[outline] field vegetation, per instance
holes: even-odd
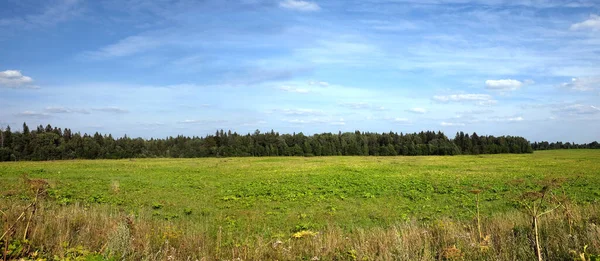
[[[228,259],[250,260],[529,260],[537,258],[536,247],[540,249],[539,257],[545,260],[594,260],[600,252],[600,150],[562,150],[521,154],[405,157],[292,157],[169,159],[81,160],[38,162],[0,162],[0,205],[3,233],[1,250],[5,258],[55,259],[200,260]]]

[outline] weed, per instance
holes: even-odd
[[[313,237],[319,234],[316,232],[308,230],[303,230],[292,234],[292,238],[301,239],[299,238]]]
[[[108,242],[119,239],[118,224],[127,224],[122,213],[135,213],[134,229],[129,228],[130,248],[124,260],[166,259],[166,252],[175,259],[233,259],[242,255],[244,247],[255,250],[246,260],[286,260],[301,256],[309,259],[317,255],[322,260],[341,258],[347,249],[356,249],[358,260],[367,257],[371,260],[428,260],[441,258],[442,249],[456,244],[467,260],[487,259],[504,260],[509,259],[530,260],[536,257],[528,241],[535,241],[531,215],[515,212],[515,208],[524,208],[522,202],[512,200],[528,191],[539,192],[544,187],[539,181],[574,176],[580,177],[553,191],[541,213],[556,206],[555,201],[564,202],[556,211],[545,214],[538,225],[539,245],[546,260],[570,258],[569,250],[587,243],[590,256],[599,252],[597,195],[600,180],[598,159],[600,151],[580,150],[538,152],[522,155],[497,155],[442,157],[397,157],[383,158],[353,157],[190,159],[139,159],[135,161],[113,160],[0,163],[0,210],[8,214],[2,218],[2,234],[10,227],[36,195],[31,184],[22,177],[23,172],[29,173],[27,180],[41,180],[47,182],[38,198],[44,200],[33,217],[30,208],[16,223],[9,240],[0,239],[2,245],[22,241],[25,230],[30,249],[21,253],[43,249],[44,258],[65,254],[58,241],[69,241],[73,246],[82,245],[93,253],[107,253]],[[169,239],[169,249],[175,247],[177,251],[168,250],[162,237],[166,226],[177,226],[178,235]],[[309,240],[292,240],[291,235],[302,231],[311,231],[320,235]],[[270,251],[271,240],[289,238],[277,252]],[[474,184],[482,190],[473,195],[464,188]],[[438,220],[449,220],[442,229],[432,227]],[[119,249],[115,243],[110,249]]]
[[[162,209],[164,205],[161,203],[156,202],[152,204],[152,209],[157,210]]]

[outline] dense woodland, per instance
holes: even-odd
[[[551,143],[547,141],[544,141],[540,142],[536,142],[532,143],[532,146],[533,150],[544,150],[567,149],[600,149],[600,144],[596,141],[590,143],[584,144],[579,144],[572,142],[565,142],[567,143],[559,142],[553,142]]]
[[[156,139],[131,138],[127,136],[115,138],[111,135],[74,133],[69,129],[63,129],[50,126],[38,126],[36,130],[31,130],[24,122],[22,132],[14,132],[8,127],[0,134],[0,161],[78,159],[111,159],[157,157],[183,157],[187,158],[200,157],[263,156],[311,156],[356,155],[392,156],[399,155],[448,155],[471,154],[529,153],[533,151],[531,144],[523,137],[503,136],[499,137],[471,135],[460,132],[452,140],[440,132],[431,131],[408,134],[391,132],[387,133],[351,132],[333,134],[325,133],[308,136],[301,133],[287,134],[280,134],[274,131],[262,133],[258,130],[251,134],[242,135],[221,130],[212,135],[201,137],[191,137],[181,136]]]

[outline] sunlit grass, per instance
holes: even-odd
[[[385,226],[410,218],[426,220],[442,217],[461,219],[473,217],[465,208],[472,209],[474,202],[470,189],[481,189],[481,210],[484,215],[513,209],[512,199],[534,186],[535,181],[555,177],[567,178],[565,189],[570,198],[578,203],[596,202],[600,195],[600,151],[585,150],[539,151],[533,154],[437,157],[315,157],[164,159],[104,160],[0,163],[0,189],[8,190],[17,183],[24,172],[31,177],[47,179],[52,185],[50,196],[60,204],[66,205],[78,202],[85,204],[113,204],[135,213],[141,210],[149,210],[159,219],[190,219],[221,226],[243,228],[251,233],[270,231],[287,232],[297,224],[304,222],[318,228],[332,222],[346,228],[358,227]],[[514,180],[524,180],[523,184],[515,185]]]
[[[179,257],[210,255],[216,257],[251,256],[258,258],[289,258],[295,255],[349,258],[384,255],[388,259],[396,255],[409,260],[416,256],[401,253],[405,250],[423,251],[421,259],[434,259],[447,254],[466,255],[475,258],[519,256],[529,258],[532,254],[527,248],[528,225],[515,200],[526,191],[539,189],[543,180],[560,178],[565,180],[559,192],[566,195],[581,213],[575,220],[579,226],[594,228],[596,213],[600,192],[600,151],[586,150],[539,151],[533,154],[432,157],[308,157],[168,159],[88,160],[41,162],[0,162],[0,201],[7,213],[18,216],[20,208],[32,200],[24,187],[24,173],[31,179],[45,179],[50,185],[43,207],[35,219],[34,244],[46,246],[48,253],[65,255],[69,251],[90,251],[107,256],[125,256],[131,259],[148,257],[146,251],[158,251],[157,256],[168,257],[167,251],[175,251]],[[594,234],[588,230],[578,231],[585,240],[562,245],[561,255],[590,241]],[[477,191],[483,233],[474,220],[477,200],[472,191]],[[560,235],[573,229],[568,225],[544,232]],[[546,234],[545,244],[565,244],[562,238],[549,238]],[[491,248],[489,253],[478,252],[481,238],[487,238],[484,248]],[[557,212],[551,219],[562,226],[562,212]],[[68,240],[69,247],[62,246],[60,240]],[[282,246],[307,248],[287,250]],[[522,234],[514,234],[516,229],[525,229]],[[85,249],[71,248],[83,243]],[[427,236],[417,233],[442,233]],[[492,233],[505,233],[500,238]],[[57,233],[65,239],[52,237]],[[172,250],[165,242],[178,248]],[[521,252],[511,252],[518,246]],[[312,244],[326,244],[325,248]]]

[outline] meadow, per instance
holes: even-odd
[[[5,251],[12,244],[12,257],[49,257],[57,259],[80,258],[146,259],[150,260],[211,259],[380,260],[505,259],[520,260],[536,258],[531,249],[531,230],[527,215],[523,213],[522,196],[529,191],[538,191],[553,182],[552,194],[562,199],[560,206],[543,220],[541,235],[546,259],[578,257],[582,254],[588,258],[600,253],[600,211],[600,150],[555,150],[524,154],[398,157],[282,157],[172,159],[87,160],[0,163],[0,209],[5,213],[1,226],[7,228],[35,197],[23,181],[41,179],[48,182],[26,236],[18,230],[30,225],[18,221],[10,240],[4,239]],[[483,231],[477,236],[475,217],[479,209]]]

